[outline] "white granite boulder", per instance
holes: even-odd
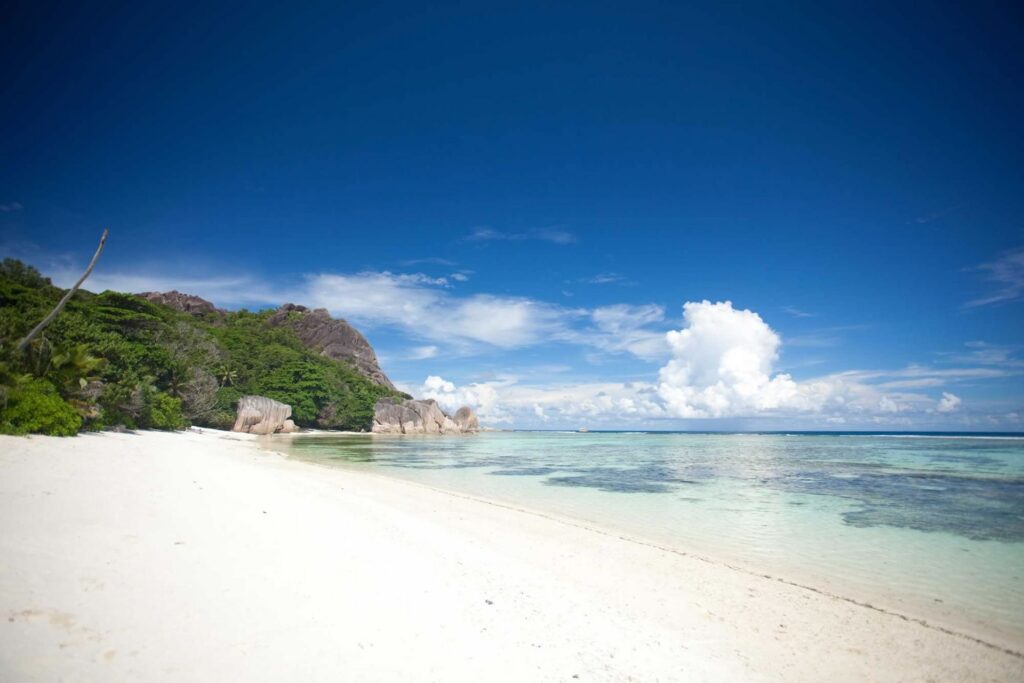
[[[237,409],[237,416],[232,431],[263,435],[277,433],[284,433],[296,431],[296,424],[290,419],[292,412],[291,406],[266,397],[258,396],[243,396],[239,401]]]
[[[478,431],[479,423],[473,411],[467,407],[460,408],[456,415],[462,415],[461,422],[448,415],[433,399],[419,400],[412,399],[404,400],[385,398],[376,402],[372,430],[375,433],[408,434],[458,434]]]

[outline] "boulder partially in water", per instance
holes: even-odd
[[[432,399],[425,400],[384,398],[376,402],[372,430],[375,433],[406,434],[454,434],[475,432],[479,430],[479,422],[472,410],[467,407],[460,408],[455,417],[450,416]]]
[[[407,433],[406,429],[411,433],[423,431],[422,421],[419,414],[396,399],[381,399],[375,404],[375,408],[372,427],[372,433]]]
[[[478,418],[472,409],[465,405],[457,410],[452,419],[462,432],[478,432],[480,427]]]

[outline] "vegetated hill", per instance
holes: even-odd
[[[239,396],[256,393],[290,404],[297,425],[327,429],[370,430],[376,401],[385,396],[402,396],[378,368],[373,351],[358,332],[346,324],[296,306],[258,312],[225,312],[196,297],[167,292],[171,300],[111,292],[96,294],[80,291],[23,354],[14,345],[52,308],[64,293],[30,266],[7,258],[0,265],[0,432],[65,434],[114,427],[172,429],[193,425],[230,428]],[[337,340],[338,329],[345,334],[350,346],[323,343]],[[362,356],[344,359],[349,347],[358,349]],[[332,323],[342,323],[356,338]]]
[[[310,310],[304,306],[288,303],[279,308],[266,320],[269,325],[275,327],[283,326],[291,328],[305,347],[333,360],[346,362],[372,381],[390,389],[395,388],[379,366],[375,352],[362,334],[345,320],[332,318],[326,309]],[[196,296],[171,291],[167,292],[146,292],[138,295],[148,300],[168,306],[173,309],[199,316],[207,314],[227,314],[212,303]]]

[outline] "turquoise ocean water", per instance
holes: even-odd
[[[500,432],[461,437],[413,436],[312,435],[293,439],[290,455],[332,466],[370,471],[588,523],[917,617],[1015,649],[1024,649],[1024,437],[992,436],[820,434],[760,434]]]

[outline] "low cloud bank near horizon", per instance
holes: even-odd
[[[136,292],[175,289],[206,298],[221,306],[276,306],[288,301],[325,309],[365,329],[388,328],[399,331],[412,342],[405,361],[425,361],[489,349],[507,350],[552,343],[581,346],[600,354],[627,355],[659,366],[635,382],[608,382],[525,384],[514,378],[458,386],[434,373],[412,393],[437,400],[446,408],[472,405],[485,423],[500,425],[566,426],[582,420],[617,424],[752,418],[800,420],[823,426],[878,425],[913,427],[918,424],[1020,428],[1020,413],[1012,409],[983,416],[948,387],[952,383],[1019,375],[1023,364],[1012,356],[1017,350],[969,341],[966,352],[951,352],[947,358],[968,367],[909,366],[896,370],[849,370],[802,381],[775,369],[785,340],[754,311],[734,307],[731,302],[691,301],[683,305],[682,326],[672,325],[662,305],[612,304],[590,308],[571,308],[526,297],[459,292],[459,279],[382,271],[310,274],[281,289],[263,279],[247,275],[184,278],[150,273],[106,272],[98,269],[86,283],[86,289]],[[57,285],[69,285],[81,272],[63,261],[48,273]]]
[[[717,420],[725,418],[769,418],[809,421],[839,429],[846,425],[893,425],[909,427],[946,421],[964,409],[964,401],[950,390],[934,396],[906,389],[920,387],[936,387],[963,380],[1008,376],[1013,371],[988,368],[932,368],[913,366],[890,372],[849,371],[798,382],[788,374],[774,371],[783,339],[753,311],[737,309],[729,302],[704,301],[684,303],[683,328],[665,333],[672,357],[659,370],[656,382],[602,382],[558,385],[525,385],[509,379],[458,386],[440,376],[429,376],[417,393],[452,409],[466,404],[478,411],[483,422],[497,424],[570,425],[581,421],[593,424],[620,424],[631,421],[664,422],[668,420]],[[1017,427],[1020,423],[1020,413],[1009,411],[997,417],[965,414],[959,424]]]

